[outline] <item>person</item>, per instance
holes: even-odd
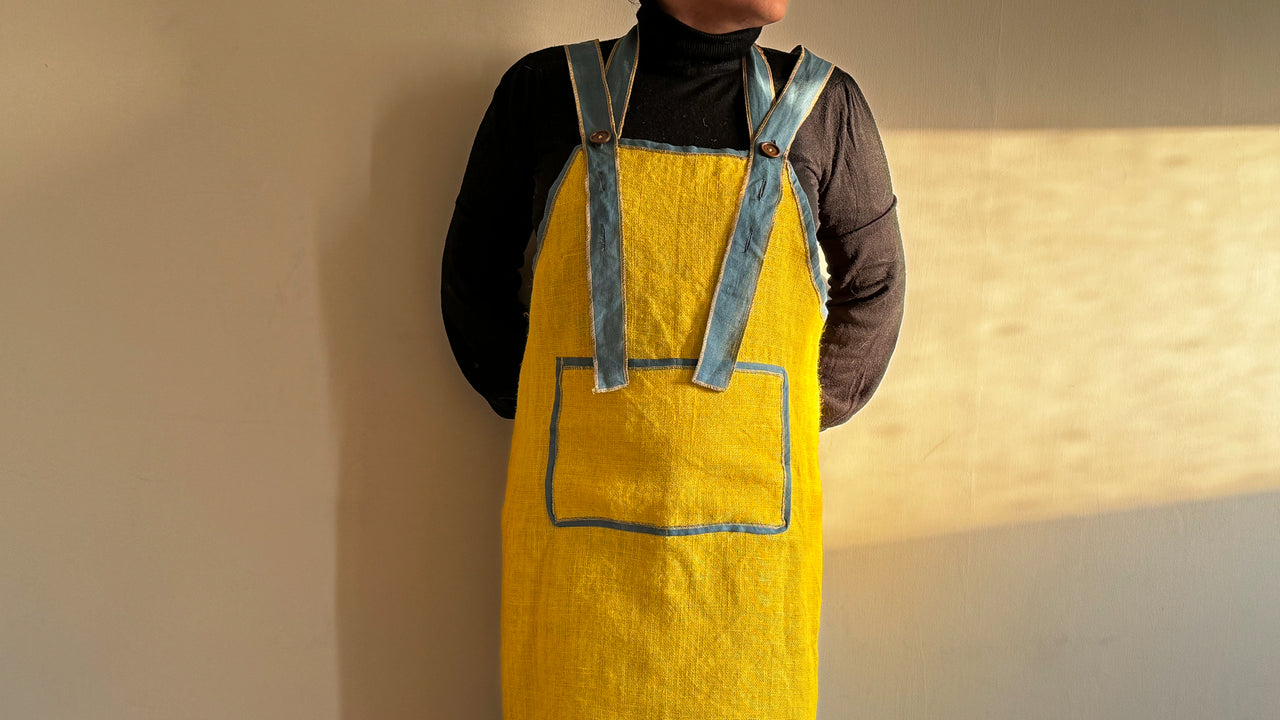
[[[551,46],[527,53],[504,72],[477,130],[447,234],[442,261],[441,304],[449,343],[464,377],[498,414],[514,421],[502,515],[501,679],[504,719],[813,718],[816,712],[822,542],[818,433],[845,422],[869,401],[887,370],[904,316],[905,264],[896,200],[881,139],[862,89],[847,72],[801,44],[789,52],[756,44],[763,27],[782,18],[787,0],[641,0],[632,28],[621,37]],[[528,307],[520,299],[525,253],[533,249]]]

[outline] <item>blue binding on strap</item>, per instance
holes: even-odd
[[[749,58],[743,64],[744,84],[748,124],[748,135],[753,136],[764,120],[775,98],[775,90],[771,71],[761,49],[754,43],[749,51]]]
[[[752,132],[752,152],[748,157],[747,176],[742,189],[734,230],[724,256],[693,381],[702,386],[721,391],[728,389],[751,309],[782,189],[790,144],[830,76],[833,64],[801,47],[801,53],[784,88]],[[760,87],[772,87],[772,76],[762,53],[754,47],[748,54],[750,69],[747,82],[748,108],[759,107],[749,96],[761,97]],[[776,156],[767,155],[761,148],[771,142],[778,150]]]
[[[634,77],[638,56],[638,25],[634,25],[628,33],[615,42],[605,66],[605,72],[607,79],[610,101],[616,128],[615,141],[620,140],[623,128],[626,110],[629,104],[629,96]]]

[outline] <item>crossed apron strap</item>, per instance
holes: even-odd
[[[693,382],[715,390],[727,390],[745,331],[778,205],[790,146],[799,127],[807,117],[831,73],[832,64],[802,47],[800,55],[786,84],[753,131],[746,181],[742,190],[733,233],[724,256]],[[772,88],[772,79],[759,47],[753,47],[749,55],[753,82],[747,83],[748,91],[766,83]]]
[[[732,234],[725,253],[692,382],[721,392],[728,387],[745,330],[778,203],[790,144],[828,79],[833,65],[801,47],[801,54],[782,92],[775,98],[771,73],[761,48],[753,45],[743,65],[746,106],[752,148]],[[629,382],[617,149],[638,57],[638,25],[634,25],[614,46],[606,64],[597,39],[565,45],[587,167],[588,277],[596,393],[625,387]]]
[[[626,335],[625,281],[623,270],[620,207],[617,166],[617,137],[622,122],[634,67],[637,27],[615,45],[614,52],[629,51],[617,57],[630,59],[630,69],[624,59],[611,63],[615,79],[613,84],[607,79],[598,39],[565,45],[576,104],[582,145],[586,154],[588,274],[595,380],[593,391],[600,392],[625,387],[628,382]],[[620,77],[624,69],[628,70],[624,86]]]

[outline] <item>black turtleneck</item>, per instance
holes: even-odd
[[[445,328],[454,356],[467,380],[501,417],[514,418],[519,374],[528,330],[522,271],[534,229],[540,224],[550,189],[568,157],[581,142],[564,49],[560,44],[526,54],[501,76],[475,136],[446,238],[442,261],[441,298]],[[857,82],[837,65],[792,143],[788,156],[815,212],[830,287],[819,364],[822,399],[822,430],[845,422],[869,401],[884,375],[897,342],[904,310],[905,262],[889,168],[874,118]],[[680,145],[749,148],[740,60],[762,33],[759,27],[721,34],[704,33],[683,23],[649,0],[636,10],[639,55],[622,136]],[[779,93],[797,60],[799,45],[789,52],[762,46]],[[618,38],[600,40],[605,58]]]
[[[623,136],[672,142],[663,138],[681,138],[681,144],[715,147],[745,148],[750,145],[743,92],[741,61],[760,35],[762,28],[755,27],[724,34],[705,33],[689,26],[650,3],[641,5],[636,14],[639,29],[637,70],[633,83],[623,130]],[[795,61],[792,56],[787,64],[788,72]],[[602,41],[602,51],[612,47],[612,39],[607,47]]]
[[[645,53],[640,59],[640,66],[649,71],[675,75],[690,75],[708,72],[732,72],[740,69],[737,61],[743,58],[759,37],[763,27],[754,27],[722,34],[707,33],[689,26],[650,3],[641,5],[636,14],[640,34],[639,39]]]

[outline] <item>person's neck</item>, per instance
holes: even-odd
[[[746,15],[731,16],[726,13],[723,7],[709,5],[701,0],[646,0],[645,4],[657,7],[663,12],[677,19],[687,26],[712,35],[719,35],[757,27],[764,24],[747,19]]]
[[[636,16],[639,29],[639,61],[641,66],[652,68],[678,69],[696,67],[703,70],[712,69],[722,66],[726,69],[736,67],[739,60],[745,56],[762,31],[762,27],[754,27],[723,33],[708,33],[688,25],[665,11],[653,0],[648,0],[637,9]]]

